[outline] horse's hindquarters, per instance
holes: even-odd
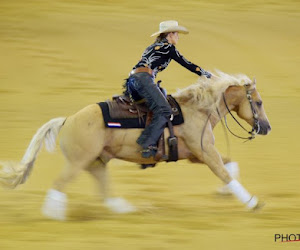
[[[93,104],[86,107],[75,114],[67,118],[65,123],[61,130],[60,137],[60,145],[64,155],[67,160],[71,162],[83,162],[85,165],[89,162],[93,162],[100,154],[103,149],[105,142],[105,127],[102,118],[101,110],[97,104]]]

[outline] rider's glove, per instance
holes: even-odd
[[[206,78],[211,78],[212,76],[212,74],[210,72],[206,71],[205,70],[202,74],[206,76]]]

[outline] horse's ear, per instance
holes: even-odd
[[[256,85],[256,78],[254,76],[252,84],[255,85]]]

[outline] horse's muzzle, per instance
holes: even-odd
[[[257,130],[257,134],[263,135],[267,135],[271,130],[271,126],[270,126],[269,122],[263,120],[259,120],[259,125],[256,125],[255,128],[256,132]]]

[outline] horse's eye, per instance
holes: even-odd
[[[256,104],[259,108],[260,107],[262,106],[262,101],[257,101]]]

